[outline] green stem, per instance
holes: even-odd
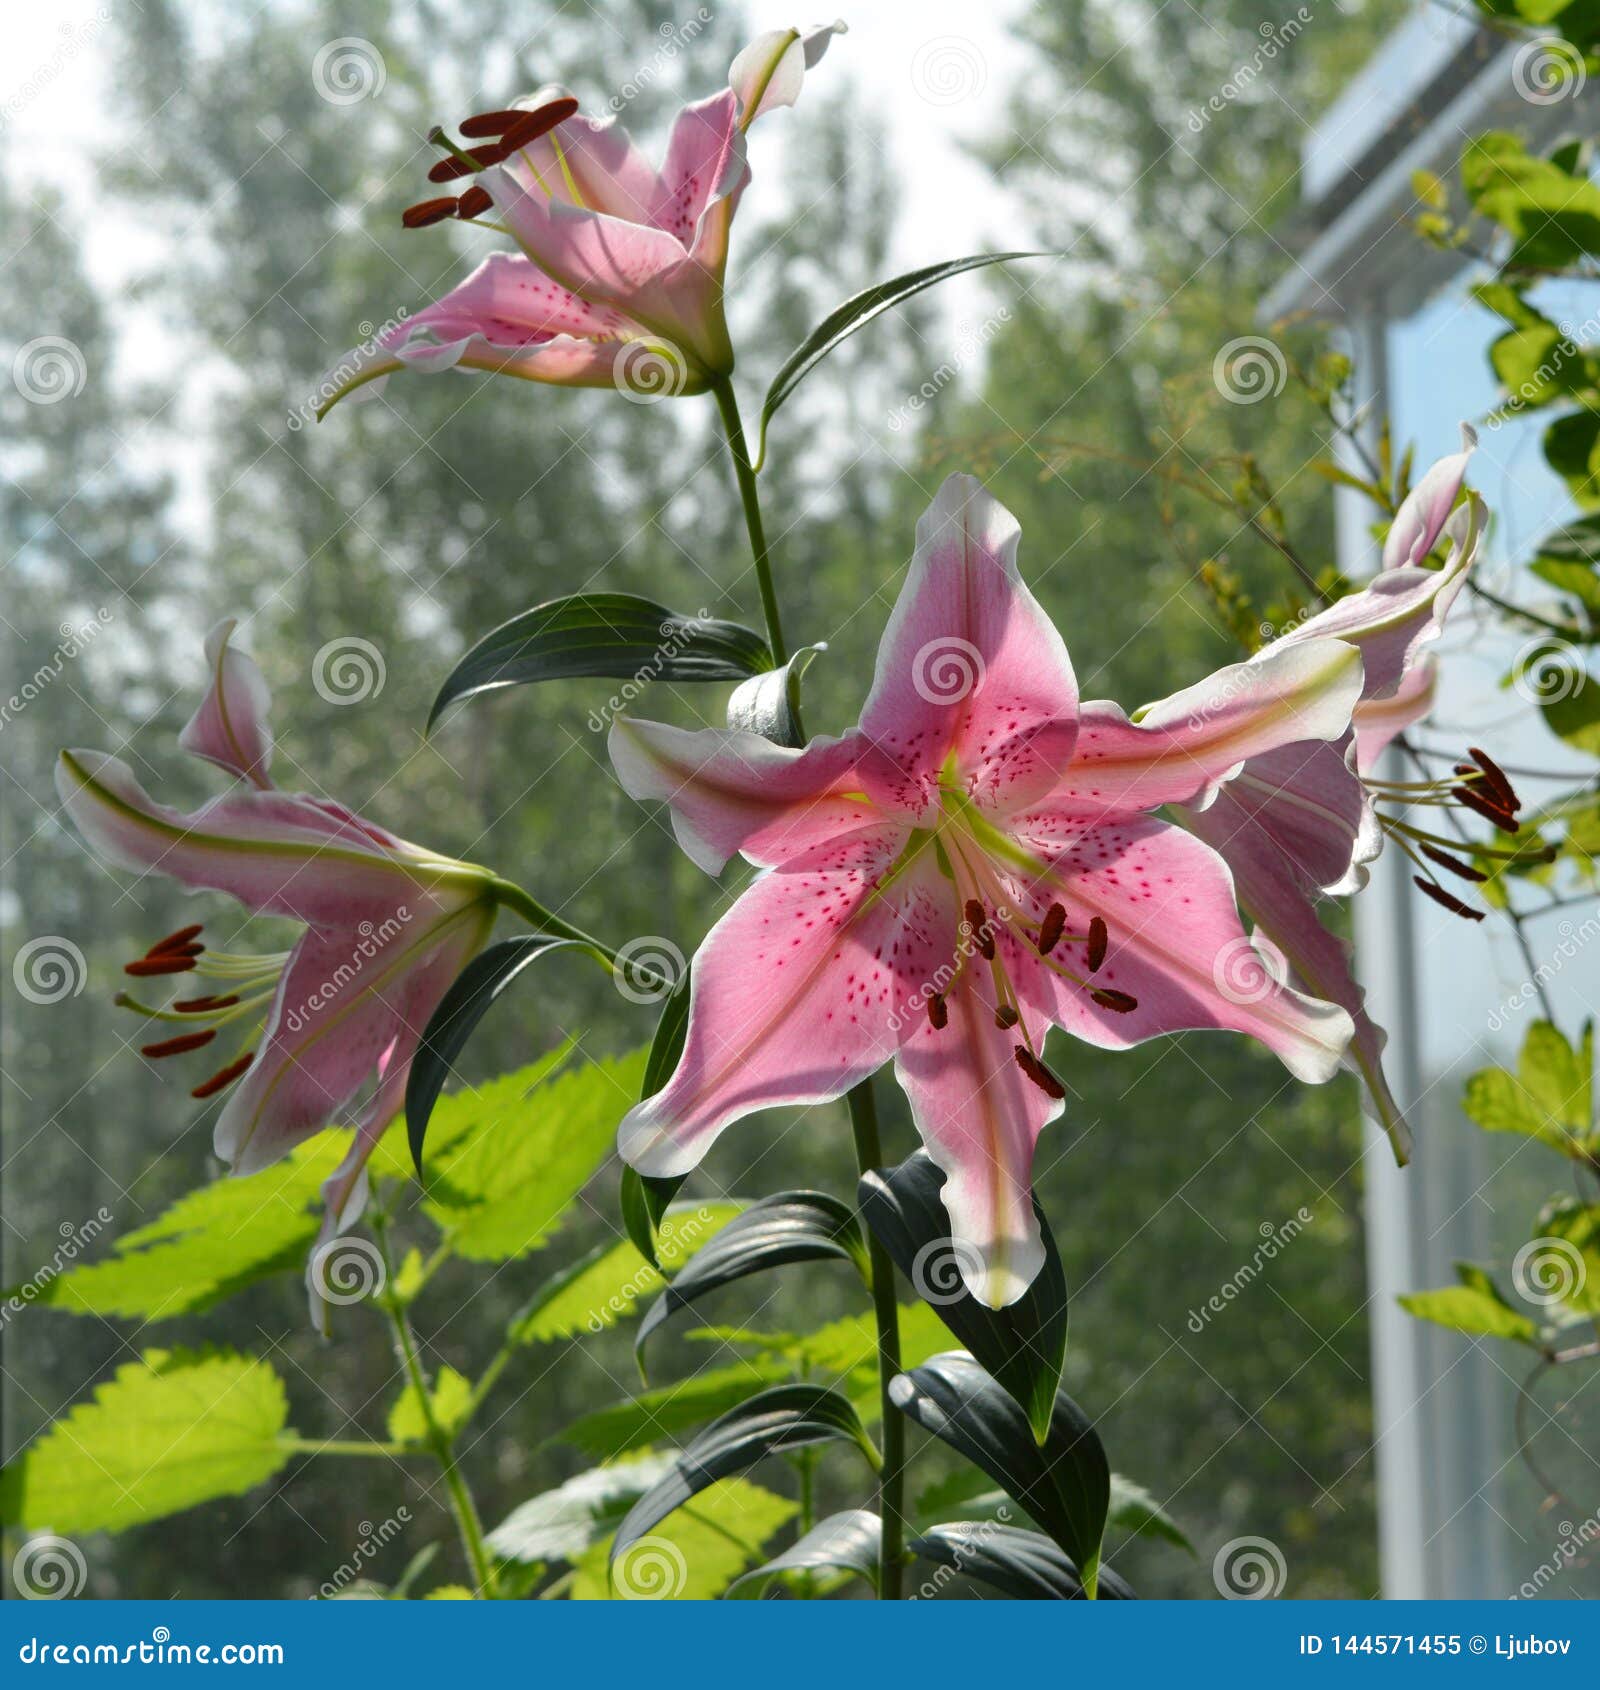
[[[477,1594],[482,1597],[494,1595],[494,1575],[474,1501],[457,1464],[451,1435],[439,1424],[407,1314],[397,1299],[387,1294],[381,1300],[393,1330],[396,1347],[409,1382],[418,1400],[426,1429],[426,1442],[437,1462],[447,1490],[464,1551],[475,1580]],[[393,1283],[386,1226],[381,1214],[373,1214],[372,1223],[386,1267],[386,1283]]]
[[[711,387],[718,406],[724,432],[734,464],[761,597],[769,644],[775,667],[781,667],[787,660],[787,650],[772,575],[754,468],[751,461],[736,398],[729,377],[719,377]]]
[[[282,1437],[277,1440],[278,1446],[300,1454],[316,1456],[381,1456],[393,1459],[414,1453],[411,1446],[400,1442],[369,1440],[323,1440],[294,1437]]]
[[[513,882],[495,876],[491,889],[498,902],[522,917],[539,932],[566,939],[584,948],[613,976],[623,969],[636,983],[669,991],[676,983],[650,968],[621,958],[618,951],[593,935],[563,920]]]
[[[902,1593],[902,1563],[905,1455],[904,1422],[890,1398],[890,1383],[901,1370],[899,1325],[893,1265],[882,1243],[869,1230],[868,1239],[880,1380],[882,1420],[881,1435],[882,1463],[879,1473],[879,1509],[882,1528],[878,1593],[881,1599],[899,1599]],[[850,1090],[847,1097],[859,1169],[863,1174],[882,1163],[874,1092],[870,1077]]]

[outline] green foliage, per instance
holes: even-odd
[[[1507,264],[1519,267],[1557,269],[1600,251],[1600,186],[1554,161],[1531,153],[1521,136],[1499,130],[1476,136],[1468,144],[1461,159],[1461,179],[1475,211],[1502,227],[1513,240]]]
[[[1542,1251],[1551,1289],[1561,1291],[1560,1301],[1577,1316],[1600,1317],[1600,1204],[1585,1203],[1567,1193],[1549,1200],[1535,1223],[1536,1242],[1528,1248],[1537,1256]],[[1536,1264],[1526,1268],[1537,1289],[1544,1290]],[[1568,1247],[1565,1251],[1550,1251],[1548,1239]]]
[[[181,1511],[210,1499],[243,1493],[278,1473],[294,1452],[283,1436],[289,1411],[283,1385],[267,1362],[228,1351],[156,1350],[123,1367],[6,1467],[0,1482],[0,1517],[8,1524],[67,1533],[120,1530]]]
[[[468,1379],[452,1367],[445,1365],[440,1369],[431,1389],[428,1401],[433,1423],[444,1437],[452,1437],[466,1422],[472,1405],[472,1385]],[[389,1436],[393,1441],[405,1443],[421,1443],[430,1436],[429,1418],[417,1387],[409,1384],[390,1410],[388,1420]]]
[[[1538,1326],[1530,1317],[1513,1307],[1485,1270],[1468,1263],[1457,1263],[1459,1285],[1403,1295],[1397,1300],[1414,1316],[1465,1334],[1497,1337],[1532,1345],[1538,1343]]]
[[[1593,1114],[1593,1022],[1587,1023],[1575,1049],[1551,1023],[1541,1020],[1529,1027],[1521,1050],[1516,1074],[1500,1067],[1479,1071],[1468,1079],[1463,1100],[1464,1113],[1486,1131],[1513,1133],[1538,1140],[1567,1155],[1587,1161],[1595,1152],[1595,1126]]]
[[[681,1438],[708,1420],[727,1412],[761,1389],[789,1378],[789,1366],[767,1361],[744,1360],[726,1367],[704,1370],[672,1385],[639,1391],[617,1403],[591,1411],[567,1426],[559,1436],[597,1457],[609,1460],[669,1438]]]

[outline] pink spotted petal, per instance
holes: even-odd
[[[1040,1132],[1064,1107],[1026,1077],[1014,1058],[1023,1029],[1002,1030],[996,1025],[993,1000],[970,978],[948,998],[948,1023],[937,1031],[923,1015],[896,1057],[896,1077],[908,1096],[917,1129],[932,1159],[948,1175],[941,1194],[951,1226],[954,1254],[967,1289],[981,1302],[997,1309],[1021,1298],[1045,1262],[1045,1250],[1031,1199],[1034,1152]],[[1046,1023],[1042,1015],[1028,1018],[1035,1049],[1041,1048]]]
[[[686,251],[693,250],[705,215],[715,201],[737,197],[748,175],[742,134],[738,122],[737,98],[730,89],[684,108],[675,121],[663,167],[645,221],[673,236]]]
[[[1477,434],[1469,424],[1461,423],[1462,450],[1434,463],[1403,501],[1385,539],[1381,564],[1385,570],[1423,563],[1435,547],[1459,495],[1469,460],[1477,444]]]
[[[190,890],[207,889],[228,893],[254,912],[281,915],[316,925],[350,926],[402,904],[455,904],[482,896],[483,876],[458,864],[433,864],[404,846],[385,847],[382,833],[335,806],[280,791],[235,790],[187,814],[150,799],[126,764],[102,753],[75,749],[61,754],[55,780],[64,809],[97,855],[120,868],[168,875]]]
[[[179,736],[180,748],[267,789],[271,784],[267,772],[272,758],[273,740],[267,718],[272,700],[264,678],[254,659],[230,645],[237,621],[231,618],[217,624],[206,637],[205,650],[211,681],[202,703]]]
[[[576,185],[581,205],[629,222],[646,223],[658,188],[658,173],[616,117],[598,119],[580,111],[511,157],[504,166],[527,184],[568,204],[574,204],[568,178]],[[534,111],[570,94],[566,88],[550,83],[516,104]]]
[[[918,993],[954,947],[955,913],[948,887],[925,852],[909,867],[894,868],[909,835],[905,828],[880,826],[811,849],[758,879],[712,929],[693,959],[689,1021],[683,1056],[664,1089],[629,1111],[618,1131],[622,1159],[647,1175],[674,1176],[695,1167],[728,1124],[759,1109],[834,1100],[886,1061],[926,1010]]]
[[[1336,739],[1345,733],[1362,690],[1362,660],[1356,648],[1335,640],[1315,640],[1268,650],[1254,660],[1224,668],[1202,682],[1145,709],[1135,724],[1113,703],[1094,701],[1083,705],[1073,762],[1050,801],[1097,819],[1152,810],[1170,802],[1207,802],[1214,790],[1257,754],[1298,742]]]
[[[765,867],[782,863],[834,837],[884,819],[869,791],[888,796],[886,779],[871,769],[877,756],[859,734],[813,740],[803,751],[782,747],[758,735],[737,730],[687,730],[634,718],[616,717],[608,738],[608,748],[623,788],[635,799],[668,803],[678,843],[695,863],[716,875],[736,852]]]
[[[1019,983],[1066,1031],[1104,1048],[1124,1048],[1158,1035],[1197,1028],[1243,1032],[1269,1047],[1299,1079],[1318,1084],[1334,1075],[1354,1030],[1345,1010],[1295,991],[1264,974],[1237,915],[1231,877],[1222,856],[1180,828],[1155,818],[1140,818],[1088,830],[1071,813],[1039,811],[1019,820],[1016,832],[1025,845],[1050,865],[1047,873],[1014,887],[1014,895],[1035,919],[1052,898],[1066,903],[1070,932],[1081,935],[1096,914],[1106,921],[1109,955],[1089,984],[1129,993],[1138,1007],[1126,1014],[1097,1005],[1086,990],[1015,947]],[[1087,979],[1085,947],[1076,940],[1062,945],[1049,959]]]
[[[1016,555],[1020,531],[1015,519],[972,476],[950,475],[918,524],[916,551],[879,649],[873,686],[862,715],[861,731],[902,773],[902,803],[932,813],[945,769],[985,808],[1003,815],[1036,801],[1056,785],[1070,764],[1077,732],[1078,691],[1063,639],[1019,576]]]

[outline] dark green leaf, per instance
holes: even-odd
[[[1034,1203],[1046,1250],[1045,1264],[1023,1298],[1001,1310],[990,1309],[973,1298],[960,1283],[958,1258],[950,1237],[950,1223],[940,1195],[944,1176],[924,1151],[920,1151],[894,1169],[869,1171],[859,1183],[858,1198],[864,1219],[919,1294],[936,1308],[944,1323],[1024,1409],[1037,1439],[1043,1439],[1049,1426],[1066,1350],[1068,1319],[1066,1282],[1060,1256],[1041,1208]]]
[[[753,1274],[797,1262],[836,1259],[853,1262],[865,1278],[867,1273],[865,1244],[854,1211],[827,1193],[801,1191],[776,1194],[753,1204],[720,1232],[677,1275],[640,1321],[634,1347],[642,1368],[644,1347],[650,1335],[677,1312],[691,1307],[701,1297]]]
[[[947,1575],[967,1575],[1013,1598],[1027,1600],[1081,1600],[1086,1596],[1076,1565],[1058,1545],[1039,1533],[986,1521],[953,1523],[934,1527],[910,1543],[910,1551],[938,1566]],[[1104,1570],[1098,1576],[1098,1595],[1104,1599],[1132,1599],[1135,1593],[1118,1575]],[[918,1594],[932,1598],[945,1581],[937,1577],[926,1582]]]
[[[594,1410],[574,1421],[559,1434],[561,1441],[572,1443],[603,1460],[670,1440],[675,1442],[712,1417],[728,1412],[749,1398],[756,1390],[793,1378],[793,1369],[780,1363],[742,1359],[730,1366],[700,1371],[667,1387],[639,1392],[626,1399]]]
[[[757,464],[765,458],[766,434],[771,418],[809,372],[838,345],[883,312],[922,291],[956,275],[985,266],[1022,258],[1052,256],[1043,252],[1015,251],[974,255],[929,266],[872,286],[840,304],[817,325],[777,372],[764,400],[759,426]]]
[[[1092,1594],[1109,1504],[1110,1469],[1099,1438],[1079,1407],[1059,1392],[1045,1440],[1037,1442],[1019,1405],[969,1355],[953,1351],[895,1378],[890,1385],[891,1402],[903,1413],[988,1473],[1074,1560]]]
[[[1134,1534],[1160,1537],[1193,1555],[1197,1552],[1189,1538],[1166,1511],[1145,1488],[1114,1472],[1111,1476],[1108,1524]]]
[[[880,1517],[870,1510],[859,1509],[845,1511],[826,1518],[776,1558],[736,1579],[725,1594],[730,1600],[759,1598],[773,1579],[789,1573],[842,1569],[876,1583],[882,1528]]]
[[[687,1176],[664,1178],[640,1175],[633,1168],[624,1167],[619,1200],[625,1229],[631,1242],[652,1265],[658,1267],[657,1236],[662,1217]],[[649,1053],[640,1098],[651,1097],[667,1083],[681,1056],[687,1029],[690,989],[689,975],[685,971],[664,1002]]]
[[[1585,408],[1560,417],[1546,429],[1543,438],[1545,456],[1551,467],[1564,479],[1577,502],[1588,509],[1600,504],[1600,412]]]
[[[772,660],[763,637],[742,625],[698,616],[686,617],[644,598],[625,594],[580,594],[538,605],[492,631],[461,659],[443,685],[430,713],[429,731],[448,706],[464,698],[509,686],[562,678],[593,677],[621,679],[640,684],[649,680],[698,681],[741,680],[770,668]]]
[[[763,1391],[712,1423],[682,1451],[666,1475],[639,1499],[618,1530],[611,1549],[612,1561],[689,1499],[721,1479],[746,1471],[768,1455],[824,1442],[855,1443],[877,1466],[877,1455],[851,1405],[835,1391],[808,1384],[785,1384]]]
[[[796,651],[783,666],[742,682],[730,697],[727,710],[728,726],[732,729],[752,732],[787,747],[797,747],[804,743],[799,724],[798,702],[801,678],[815,656],[827,649],[825,643],[818,643]]]
[[[433,1108],[459,1054],[481,1017],[514,980],[542,954],[578,943],[537,933],[499,941],[477,956],[455,980],[433,1014],[422,1037],[408,1075],[406,1095],[408,1138],[413,1160],[421,1176],[423,1143]]]

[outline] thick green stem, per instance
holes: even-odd
[[[879,1509],[882,1528],[878,1595],[884,1599],[898,1599],[902,1595],[905,1460],[904,1421],[890,1399],[890,1383],[900,1371],[900,1339],[893,1265],[884,1247],[869,1231],[868,1239],[880,1380],[882,1418],[881,1435],[882,1464],[879,1476]],[[859,1169],[863,1173],[882,1164],[873,1084],[869,1078],[850,1090],[847,1097]]]
[[[560,918],[515,883],[496,877],[491,886],[498,903],[521,916],[538,931],[571,941],[583,947],[612,975],[622,971],[636,983],[669,991],[675,983],[651,967],[623,959],[615,949],[596,937]]]
[[[456,1460],[452,1437],[437,1421],[428,1384],[405,1309],[391,1293],[380,1299],[392,1326],[397,1351],[411,1387],[417,1398],[426,1429],[426,1442],[440,1468],[463,1547],[480,1598],[494,1595],[494,1574],[476,1507]],[[387,1269],[387,1284],[394,1283],[386,1232],[381,1216],[374,1215],[373,1224]]]
[[[768,641],[775,666],[783,666],[788,656],[771,570],[770,558],[760,506],[756,476],[749,454],[736,398],[730,380],[722,376],[711,388],[717,402],[725,436],[733,459],[761,597]]]

